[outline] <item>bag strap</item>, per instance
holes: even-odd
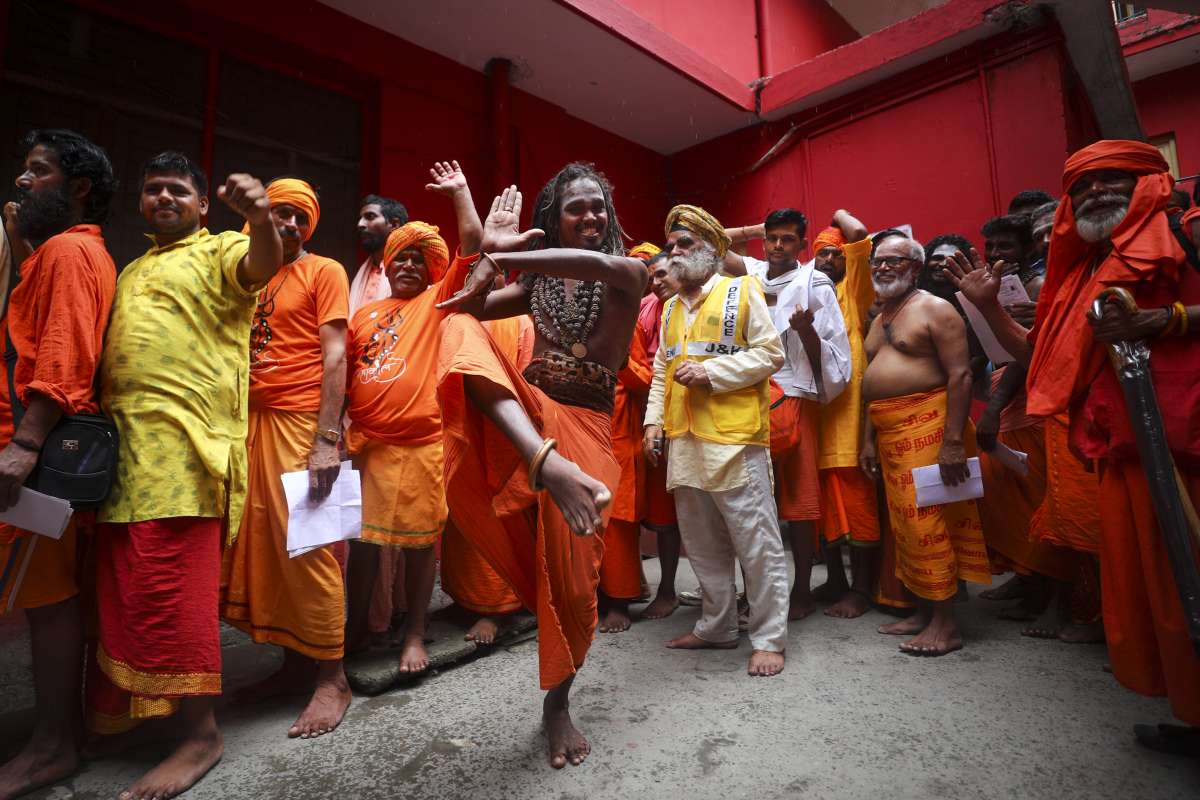
[[[1181,247],[1184,251],[1188,261],[1195,270],[1200,271],[1200,255],[1182,226],[1182,216],[1176,215],[1168,218],[1170,228]]]

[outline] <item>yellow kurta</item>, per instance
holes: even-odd
[[[846,272],[843,280],[836,284],[836,296],[843,315],[851,353],[851,376],[844,391],[830,403],[822,406],[820,419],[821,443],[818,465],[820,469],[847,467],[857,467],[862,438],[862,412],[861,383],[867,364],[863,338],[864,323],[875,296],[869,265],[871,243],[869,238],[842,246],[846,261]]]

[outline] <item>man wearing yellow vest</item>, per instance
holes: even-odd
[[[752,648],[748,674],[767,677],[783,671],[787,632],[788,576],[773,494],[769,450],[768,378],[785,363],[783,348],[757,279],[722,277],[716,272],[729,247],[729,238],[719,223],[700,208],[679,205],[669,213],[666,225],[669,273],[681,290],[665,305],[644,430],[644,449],[653,464],[668,446],[667,489],[674,493],[681,536],[702,591],[702,615],[693,631],[666,644],[675,649],[731,649],[739,646],[734,558],[742,564],[750,610],[749,631]]]

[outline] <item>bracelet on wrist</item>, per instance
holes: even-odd
[[[1175,323],[1175,328],[1173,335],[1180,337],[1187,335],[1190,325],[1190,318],[1186,306],[1180,301],[1176,301],[1172,307],[1174,313],[1173,320]]]

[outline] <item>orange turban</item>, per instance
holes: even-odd
[[[649,261],[661,252],[660,248],[655,245],[648,242],[643,242],[630,250],[628,254],[631,257],[638,258],[646,262]]]
[[[281,178],[270,183],[265,190],[271,206],[282,205],[290,205],[306,214],[311,222],[308,233],[304,240],[307,241],[316,231],[320,217],[320,207],[315,192],[309,183],[301,179],[289,178]]]
[[[718,220],[702,208],[689,205],[677,205],[669,212],[665,225],[665,233],[667,237],[676,226],[682,227],[703,239],[716,249],[718,258],[723,258],[731,245],[731,240]]]
[[[1085,390],[1105,366],[1105,349],[1094,341],[1085,317],[1099,291],[1110,286],[1133,286],[1160,276],[1174,280],[1184,256],[1171,231],[1165,211],[1174,183],[1167,164],[1155,147],[1141,142],[1122,140],[1101,140],[1073,154],[1066,162],[1063,178],[1064,195],[1056,212],[1045,282],[1039,298],[1035,335],[1035,348],[1028,377],[1027,411],[1037,417],[1067,412],[1071,399]],[[1069,188],[1086,173],[1100,170],[1122,171],[1137,177],[1127,214],[1110,235],[1112,250],[1093,273],[1089,268],[1098,249],[1078,236]]]
[[[421,249],[430,278],[430,283],[435,283],[441,279],[449,263],[449,253],[447,245],[440,235],[438,227],[419,221],[412,221],[392,231],[389,235],[385,245],[382,260],[385,269],[402,251],[415,247]]]
[[[840,249],[845,243],[845,236],[839,228],[830,226],[821,231],[813,240],[812,249],[814,254],[826,247],[837,247]]]

